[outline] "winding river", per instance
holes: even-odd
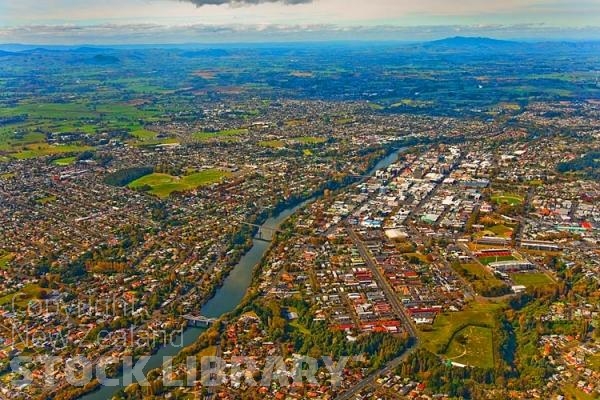
[[[215,294],[201,309],[200,314],[210,318],[220,318],[223,314],[233,311],[243,299],[252,281],[254,269],[261,261],[268,249],[270,244],[263,240],[254,240],[251,249],[243,256],[224,281],[222,286],[217,290]],[[185,330],[181,336],[174,339],[172,344],[161,347],[150,359],[146,365],[145,371],[161,367],[164,357],[175,356],[185,347],[194,343],[206,329],[191,327]],[[277,228],[290,216],[316,198],[311,198],[295,206],[285,209],[277,215],[266,220],[261,226],[267,228]],[[121,386],[113,387],[102,386],[97,390],[81,397],[80,400],[105,400],[110,398],[123,388]],[[377,170],[385,168],[396,161],[399,154],[406,149],[402,148],[392,152],[374,165],[365,175],[374,175]],[[263,234],[264,238],[268,239],[269,233],[267,229]]]

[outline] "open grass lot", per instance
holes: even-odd
[[[137,147],[152,147],[160,145],[172,145],[179,144],[179,140],[177,138],[173,137],[167,137],[163,138],[146,139],[142,141],[135,142],[131,143]]]
[[[424,107],[433,104],[433,102],[429,101],[424,101],[409,99],[400,99],[399,101],[394,103],[389,106],[391,108],[396,108],[405,106],[406,107]]]
[[[515,284],[519,285],[523,285],[527,287],[533,287],[550,285],[555,282],[547,275],[543,273],[516,273],[510,275]]]
[[[194,139],[201,141],[205,141],[213,139],[222,139],[231,140],[233,137],[245,134],[249,131],[243,128],[239,129],[234,129],[224,130],[216,132],[198,132],[193,135]]]
[[[495,313],[500,311],[504,306],[504,304],[481,301],[475,301],[464,311],[454,312],[449,312],[441,314],[437,317],[430,331],[422,331],[420,334],[422,345],[429,350],[437,354],[444,350],[457,332],[469,326],[482,326],[494,329],[495,325]]]
[[[298,137],[291,139],[294,141],[303,144],[317,144],[326,142],[327,139],[318,137],[308,136],[304,136],[302,137]]]
[[[491,232],[497,236],[508,238],[512,237],[513,231],[513,229],[502,224],[500,224],[487,228],[487,230]]]
[[[491,196],[491,200],[499,204],[508,204],[512,206],[514,206],[519,205],[523,203],[524,199],[523,197],[517,194],[511,193],[497,193]]]
[[[594,355],[589,357],[586,361],[587,363],[592,369],[597,371],[600,370],[600,354],[596,354]]]
[[[22,160],[27,159],[58,154],[69,153],[76,153],[85,151],[93,149],[89,146],[71,145],[51,145],[44,143],[39,144],[31,145],[26,146],[18,152],[12,155],[14,158]]]
[[[0,151],[13,152],[17,151],[24,146],[28,145],[32,145],[42,143],[46,143],[45,141],[46,139],[43,133],[36,132],[32,132],[21,134],[15,134],[6,128],[0,130]]]
[[[75,163],[77,159],[76,157],[63,157],[65,158],[60,158],[55,160],[52,162],[54,165],[63,166],[67,166],[71,165]]]
[[[47,196],[36,200],[37,203],[43,205],[50,203],[51,203],[57,200],[57,197],[53,195],[49,195]]]
[[[596,400],[599,398],[598,397],[590,395],[573,386],[568,385],[563,388],[565,392],[565,398],[568,400]]]
[[[156,132],[141,128],[138,128],[131,131],[131,135],[135,137],[137,139],[141,141],[149,141],[154,140],[156,139],[158,135]]]
[[[14,254],[12,253],[6,253],[0,252],[0,269],[4,269],[7,267],[9,262],[14,258]]]
[[[445,355],[450,360],[462,364],[484,368],[493,368],[494,364],[493,334],[491,328],[476,326],[469,326],[457,332],[455,336],[452,340]]]
[[[0,306],[13,305],[18,308],[23,309],[27,308],[29,301],[39,299],[42,297],[43,289],[37,285],[33,284],[29,284],[24,287],[19,292],[0,297]]]
[[[481,266],[480,264],[474,263],[470,263],[466,264],[462,264],[463,269],[473,276],[478,278],[479,279],[494,279],[494,277],[491,272],[486,269],[486,268]]]
[[[271,140],[267,141],[263,141],[259,142],[259,146],[277,149],[279,149],[285,147],[285,143],[283,141],[279,140]]]
[[[232,174],[228,172],[216,169],[207,170],[180,177],[159,173],[153,173],[142,177],[132,182],[128,186],[133,189],[137,189],[143,187],[150,187],[149,193],[153,194],[161,198],[165,198],[176,192],[183,192],[193,190],[199,187],[219,182]]]
[[[209,346],[202,350],[197,354],[197,357],[212,357],[216,356],[217,352],[217,347],[215,346]]]

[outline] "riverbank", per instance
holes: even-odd
[[[248,291],[254,279],[256,273],[260,271],[261,262],[271,247],[271,243],[254,238],[250,249],[240,257],[239,261],[226,275],[221,285],[214,291],[214,295],[203,304],[200,310],[200,314],[206,317],[222,320],[229,318],[252,299],[252,295]],[[322,196],[325,190],[335,191],[344,188],[358,180],[354,177],[347,176],[338,181],[328,181],[309,195],[303,197],[289,198],[285,208],[275,207],[271,210],[270,214],[280,211],[275,216],[271,215],[260,224],[262,228],[277,228],[298,210]],[[205,329],[190,327],[172,341],[179,346],[169,344],[158,349],[151,357],[146,365],[145,372],[162,366],[163,357],[174,357],[184,349],[199,341]],[[383,152],[381,158],[377,157],[368,164],[364,176],[371,176],[378,170],[386,167],[396,161],[399,154],[407,148],[389,147],[382,148]],[[83,400],[104,400],[117,394],[123,387],[102,387],[79,398]]]

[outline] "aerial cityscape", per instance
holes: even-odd
[[[600,3],[589,1],[514,0],[501,4],[424,0],[418,4],[397,0],[213,0],[23,1],[0,0],[0,399],[215,399],[516,399],[577,400],[600,399]]]

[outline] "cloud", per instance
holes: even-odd
[[[133,24],[63,25],[27,25],[15,27],[0,27],[0,43],[53,44],[162,44],[185,43],[214,43],[315,41],[338,40],[375,40],[423,41],[459,35],[464,36],[486,36],[505,39],[536,39],[540,40],[555,39],[600,39],[600,27],[561,28],[542,24],[515,24],[511,25],[493,24],[464,25],[392,26],[388,25],[372,26],[343,26],[332,24],[298,24],[294,25],[278,24],[219,24],[164,25],[149,23]]]
[[[266,3],[280,3],[286,5],[293,5],[311,3],[314,1],[312,0],[179,0],[177,1],[188,2],[194,4],[199,7],[210,5],[222,5],[239,6],[243,6],[256,5]]]

